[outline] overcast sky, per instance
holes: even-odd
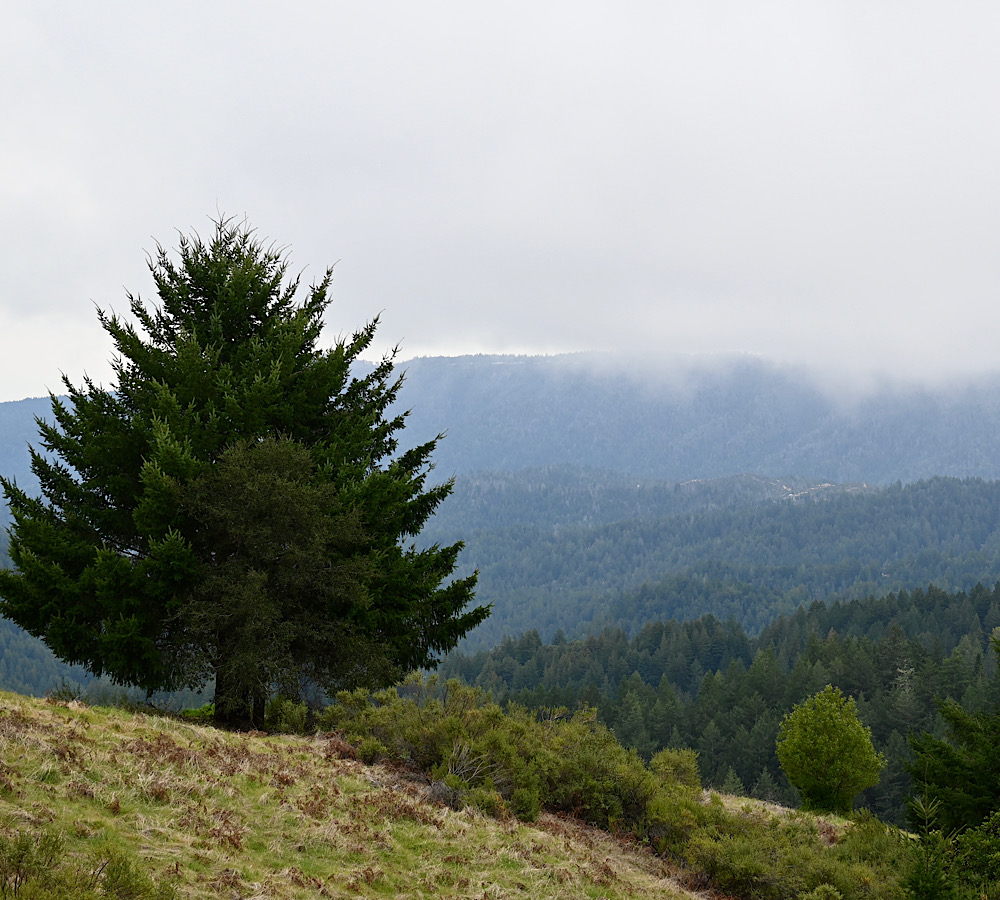
[[[95,4],[6,3],[0,37],[0,341],[0,400],[58,390],[60,371],[77,383],[85,372],[107,383],[110,345],[97,323],[94,307],[126,310],[125,289],[153,298],[145,254],[195,228],[207,235],[217,211],[248,218],[261,234],[287,247],[308,281],[336,261],[335,304],[329,316],[330,340],[382,312],[382,346],[400,342],[403,356],[614,349],[647,355],[741,351],[836,369],[927,377],[997,370],[1000,339],[1000,4],[951,2],[502,2],[123,2]]]

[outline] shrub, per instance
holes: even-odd
[[[397,689],[369,693],[362,691],[339,693],[336,704],[325,709],[318,720],[321,728],[338,730],[358,746],[359,758],[365,759],[364,748],[378,745],[387,756],[410,763],[440,781],[451,774],[469,788],[498,793],[506,808],[523,820],[534,820],[542,808],[571,813],[592,824],[645,834],[648,806],[660,784],[634,751],[624,749],[609,730],[597,722],[593,709],[571,714],[561,711],[541,717],[513,704],[505,712],[482,691],[451,681],[442,684],[434,677],[423,680],[412,676]],[[480,809],[494,804],[483,800]]]
[[[386,757],[388,751],[384,744],[377,738],[369,736],[361,739],[356,748],[357,758],[365,764],[370,765],[375,763]]]
[[[193,722],[206,724],[210,723],[214,720],[215,708],[214,703],[208,703],[199,708],[187,709],[181,711],[180,716],[185,719]]]
[[[63,840],[61,835],[49,832],[34,834],[19,831],[12,837],[0,835],[0,897],[18,897],[25,886],[32,882],[48,880],[63,851]]]
[[[265,730],[273,733],[296,734],[305,734],[308,712],[307,705],[303,702],[297,702],[282,696],[277,696],[268,701],[265,708],[264,725]]]
[[[136,862],[132,855],[118,848],[107,846],[98,848],[86,862],[66,858],[63,837],[56,832],[44,831],[33,833],[18,830],[14,835],[0,835],[0,898],[23,900],[133,900],[172,900],[177,894],[172,885],[156,885],[153,880]]]
[[[684,748],[680,749],[666,748],[655,754],[650,761],[650,769],[666,782],[673,782],[692,788],[701,789],[701,783],[698,762],[698,754],[695,750]]]

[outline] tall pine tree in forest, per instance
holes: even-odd
[[[330,270],[298,300],[300,281],[288,278],[284,253],[260,241],[246,225],[221,218],[210,241],[182,235],[176,260],[161,246],[150,264],[159,299],[154,306],[128,294],[134,324],[102,311],[98,318],[116,346],[114,387],[106,389],[85,378],[82,389],[64,379],[69,401],[52,397],[53,423],[39,422],[42,452],[32,452],[32,465],[42,487],[37,498],[2,480],[13,518],[10,553],[15,568],[0,573],[0,611],[41,639],[59,656],[121,683],[152,691],[201,685],[214,676],[218,720],[233,723],[258,722],[266,697],[277,688],[294,696],[308,683],[326,689],[387,684],[411,668],[427,666],[488,615],[488,607],[471,607],[476,576],[451,580],[462,544],[418,549],[411,541],[451,490],[451,482],[426,486],[435,440],[401,452],[397,438],[406,418],[389,411],[401,384],[388,355],[366,375],[352,374],[352,366],[373,340],[377,320],[325,350],[318,347],[331,279]]]

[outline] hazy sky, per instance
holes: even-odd
[[[307,281],[337,262],[331,338],[382,312],[382,345],[401,343],[403,355],[627,349],[643,354],[742,350],[781,360],[917,377],[996,370],[1000,330],[1000,4],[982,2],[529,2],[220,2],[41,4],[6,2],[0,38],[0,280],[1,400],[59,389],[59,373],[107,379],[110,345],[97,323],[93,307],[126,310],[125,289],[153,297],[144,259],[157,243],[174,246],[178,230],[210,232],[217,211],[248,218],[261,234],[287,246]]]

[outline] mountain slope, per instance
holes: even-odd
[[[878,595],[935,584],[945,590],[969,590],[979,581],[992,586],[1000,577],[1000,481],[941,478],[873,490],[860,486],[785,489],[789,483],[780,481],[782,500],[750,495],[716,503],[714,481],[699,486],[702,507],[684,510],[683,486],[653,483],[604,491],[596,475],[591,485],[528,473],[500,478],[488,475],[457,486],[458,497],[445,503],[427,530],[426,539],[446,542],[464,538],[463,571],[480,570],[478,601],[494,603],[493,615],[469,636],[463,649],[481,649],[497,643],[505,635],[536,629],[547,641],[560,629],[570,638],[603,626],[617,626],[633,633],[650,620],[693,619],[710,612],[722,620],[732,617],[754,635],[778,614],[812,601]],[[731,497],[745,481],[728,479],[723,482]]]
[[[937,476],[1000,478],[1000,376],[932,388],[880,386],[863,393],[820,385],[807,371],[780,367],[749,357],[639,361],[589,354],[548,357],[480,356],[418,358],[399,365],[406,375],[398,408],[413,410],[403,440],[408,446],[447,431],[435,455],[441,476],[558,465],[606,469],[644,478],[678,481],[754,472],[775,476],[799,476],[813,481],[887,483]],[[47,399],[0,403],[0,472],[32,488],[25,442],[35,439],[34,415],[48,415]]]

